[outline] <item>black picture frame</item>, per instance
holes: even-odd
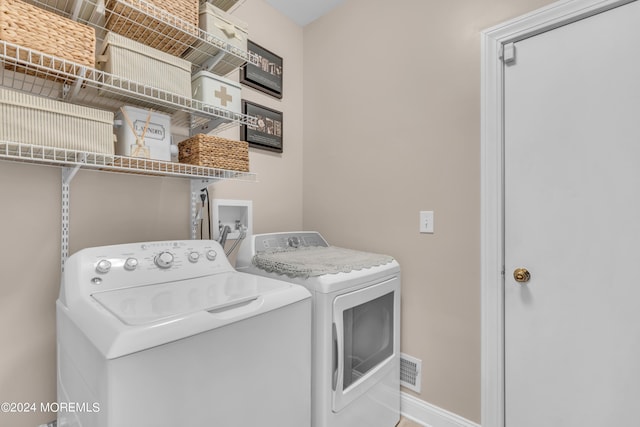
[[[244,66],[240,68],[240,83],[248,86],[279,99],[283,98],[283,58],[255,43],[248,39],[247,44],[247,50],[251,53],[257,55],[259,61],[262,65],[259,67],[248,62]]]
[[[243,114],[249,115],[257,118],[259,125],[255,127],[246,125],[242,125],[240,139],[249,143],[250,146],[280,153],[283,153],[283,113],[246,100],[242,100],[242,110]]]

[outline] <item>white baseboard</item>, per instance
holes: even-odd
[[[431,404],[406,393],[401,392],[401,413],[405,418],[427,427],[479,427],[481,426],[462,417]]]

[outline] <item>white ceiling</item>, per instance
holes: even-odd
[[[344,2],[344,0],[265,0],[270,4],[299,25],[304,26],[325,14],[340,4]]]

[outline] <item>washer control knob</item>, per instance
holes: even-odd
[[[124,264],[124,269],[128,271],[132,271],[136,269],[137,268],[139,263],[137,259],[132,257],[128,258],[127,258]]]
[[[215,261],[215,260],[217,256],[217,252],[214,250],[208,250],[206,253],[206,255],[207,259],[211,261]]]
[[[201,255],[197,252],[190,252],[188,256],[188,260],[193,263],[199,262],[198,261]]]
[[[101,259],[97,264],[95,269],[97,273],[104,274],[108,273],[110,271],[111,267],[111,262],[105,259]]]
[[[172,253],[168,252],[165,251],[158,254],[155,258],[155,263],[158,267],[162,269],[166,269],[170,268],[173,264],[174,260],[174,257]]]

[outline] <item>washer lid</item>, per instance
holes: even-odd
[[[234,272],[206,276],[197,278],[158,284],[146,285],[93,293],[92,297],[122,322],[128,325],[135,326],[153,323],[170,318],[184,316],[195,312],[206,311],[213,313],[217,313],[247,304],[257,299],[262,294],[287,286],[283,283],[248,280],[242,275]]]

